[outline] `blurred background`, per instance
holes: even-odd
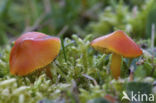
[[[62,33],[64,37],[71,37],[72,34],[76,34],[83,38],[88,34],[91,34],[96,37],[102,35],[104,35],[118,29],[124,30],[126,32],[132,37],[136,39],[147,39],[151,37],[151,25],[156,23],[156,0],[0,0],[0,45],[3,45],[7,43],[20,35],[25,32],[32,31],[37,31],[45,33],[49,35],[55,35],[60,36]]]

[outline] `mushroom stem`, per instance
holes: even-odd
[[[49,63],[45,68],[44,66],[46,74],[50,79],[52,79],[52,74],[50,68],[51,67]]]
[[[111,62],[111,66],[110,66],[112,74],[115,79],[119,79],[118,78],[120,75],[120,70],[122,58],[121,56],[115,53],[113,53],[112,56]]]
[[[134,79],[134,74],[132,70],[130,73],[130,81],[133,81]]]

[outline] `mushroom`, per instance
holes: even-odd
[[[59,52],[60,48],[60,39],[56,37],[52,37],[42,33],[36,32],[28,32],[24,34],[16,40],[14,45],[11,51],[10,56],[9,65],[10,63],[10,70],[11,74],[15,75],[24,76],[31,73],[36,70],[44,67],[46,68],[49,74],[50,68],[48,64],[49,64],[55,59]]]
[[[120,69],[122,60],[122,56],[128,58],[135,58],[141,55],[142,53],[142,51],[136,43],[122,31],[121,30],[117,30],[119,31],[116,31],[110,34],[97,38],[91,42],[91,45],[94,49],[102,52],[108,54],[112,53],[111,63],[110,67],[112,74],[115,79],[119,79],[118,78],[120,75]]]

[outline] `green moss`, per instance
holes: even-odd
[[[109,57],[105,54],[96,53],[90,46],[90,40],[93,37],[89,34],[86,38],[82,39],[75,35],[72,35],[73,39],[65,38],[64,41],[66,56],[67,60],[65,62],[63,50],[62,48],[59,55],[55,61],[51,63],[51,71],[53,76],[52,80],[46,76],[44,70],[38,78],[37,73],[33,73],[32,75],[24,77],[12,76],[9,72],[9,59],[10,47],[9,45],[2,49],[1,47],[0,66],[1,66],[0,71],[0,76],[1,74],[0,81],[0,102],[7,103],[22,103],[20,102],[27,103],[27,101],[32,103],[36,103],[38,101],[45,99],[53,100],[58,99],[62,99],[69,103],[76,103],[77,98],[80,102],[84,103],[91,99],[96,98],[103,97],[107,94],[117,97],[118,101],[120,101],[122,92],[124,89],[123,85],[127,83],[128,78],[123,76],[123,79],[116,81],[112,78],[109,67]],[[139,73],[137,75],[137,71],[144,67],[144,69],[140,70],[143,72],[147,65],[142,65],[143,67],[137,66],[138,69],[135,74],[136,75],[134,79],[137,80],[138,77],[142,79],[149,75],[147,74],[143,75]],[[128,67],[124,66],[123,69],[128,69]],[[128,65],[126,61],[125,65]],[[150,62],[147,63],[150,65]]]

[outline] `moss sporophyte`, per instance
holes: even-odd
[[[24,34],[15,41],[15,45],[13,47],[10,54],[10,58],[9,62],[10,66],[10,70],[11,74],[15,75],[24,76],[29,74],[38,69],[42,68],[46,68],[46,72],[49,77],[52,77],[50,72],[50,68],[48,64],[54,60],[59,53],[61,45],[60,44],[60,39],[56,37],[52,37],[42,33],[36,32],[28,32]]]
[[[118,79],[120,75],[120,69],[122,60],[122,56],[128,58],[134,58],[139,56],[142,55],[142,51],[136,43],[122,31],[121,30],[117,30],[119,31],[116,31],[110,34],[97,38],[91,42],[91,46],[97,50],[102,52],[108,54],[112,53],[112,56],[110,68],[113,76],[116,79]]]

